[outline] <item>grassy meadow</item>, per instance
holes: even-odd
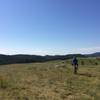
[[[80,58],[79,61],[79,70],[77,75],[74,75],[73,72],[73,68],[70,62],[72,61],[68,60],[65,60],[51,61],[43,63],[39,63],[21,64],[14,64],[4,65],[0,65],[0,100],[100,100],[100,59],[92,58]]]

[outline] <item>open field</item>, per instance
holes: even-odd
[[[91,58],[87,59],[80,59],[79,62],[79,70],[77,75],[74,75],[73,73],[73,69],[70,63],[70,60],[51,61],[43,63],[39,63],[21,64],[16,64],[4,65],[0,65],[0,100],[100,100],[100,59]]]

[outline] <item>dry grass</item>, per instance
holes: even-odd
[[[0,66],[0,100],[99,100],[100,98],[100,64],[96,65],[88,64],[90,65],[84,64],[86,65],[80,65],[79,71],[77,75],[74,75],[73,72],[72,66],[65,61],[54,61],[50,62],[43,63],[25,64],[18,64],[6,65]]]

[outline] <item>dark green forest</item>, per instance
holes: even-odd
[[[56,55],[52,56],[48,55],[44,56],[34,55],[22,55],[24,54],[16,55],[2,55],[1,53],[0,58],[0,64],[7,64],[22,63],[26,63],[39,62],[43,62],[55,60],[62,60],[69,59],[73,58],[73,56],[80,57],[84,58],[82,57],[100,57],[100,53],[99,52],[97,53],[85,55],[84,53],[84,55],[80,54],[76,54],[62,55]]]
[[[43,62],[55,60],[63,60],[72,58],[73,56],[82,57],[86,57],[84,55],[78,54],[73,54],[71,55],[60,55],[50,56],[48,55],[44,56],[30,55],[0,55],[0,64],[8,64],[21,63],[26,63],[39,62]]]

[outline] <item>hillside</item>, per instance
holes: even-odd
[[[2,55],[1,53],[0,58],[0,64],[9,64],[22,63],[28,63],[39,62],[43,62],[57,60],[63,60],[71,58],[74,56],[81,57],[86,57],[84,55],[78,54],[64,55],[59,55],[51,56],[49,55],[45,56],[31,55],[21,55],[23,54],[17,55]]]
[[[89,57],[100,57],[100,52],[96,52],[96,53],[86,55]]]
[[[80,59],[79,60],[79,70],[77,75],[74,75],[73,73],[73,69],[70,63],[70,60],[63,60],[51,61],[43,63],[39,63],[21,64],[16,64],[4,65],[0,65],[0,100],[99,100],[100,98],[100,59],[91,58],[87,59],[82,58]]]
[[[83,54],[85,55],[81,54],[76,54],[62,55],[56,55],[52,56],[48,55],[44,56],[34,55],[25,55],[21,54],[17,55],[4,55],[0,54],[0,64],[9,64],[24,63],[28,63],[39,62],[43,62],[57,60],[64,60],[73,58],[73,56],[84,58],[82,57],[86,58],[87,57],[100,57],[100,52],[96,52],[98,53],[88,54]]]

